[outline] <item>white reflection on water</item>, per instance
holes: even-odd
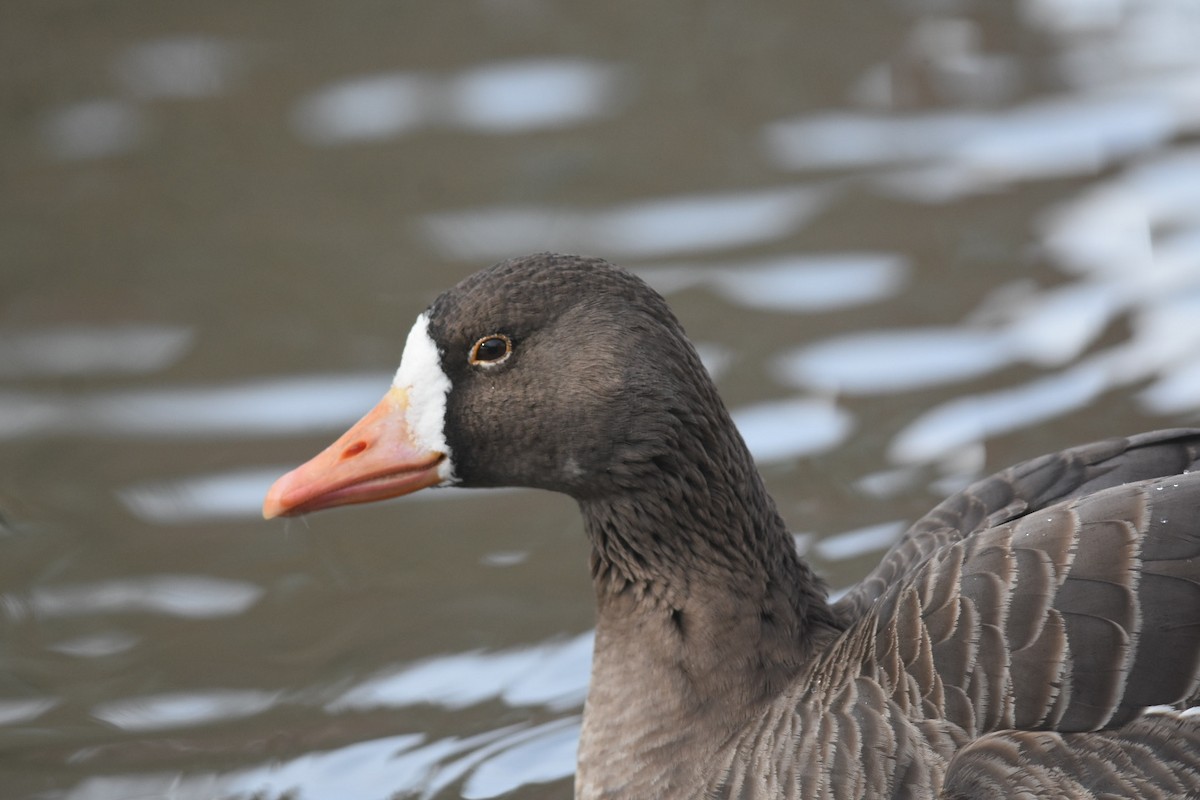
[[[810,186],[719,194],[694,195],[639,201],[604,210],[584,211],[544,207],[506,206],[426,215],[421,224],[426,235],[444,256],[463,261],[486,261],[521,253],[549,250],[603,254],[609,258],[661,256],[676,253],[710,251],[775,240],[799,228],[819,211],[830,197],[828,189]]]
[[[718,266],[675,264],[635,269],[641,277],[661,292],[670,293],[697,286],[709,286],[730,302],[747,307],[792,312],[824,311],[883,300],[899,292],[908,274],[908,261],[898,254],[863,252],[841,252],[822,254],[807,254]]]
[[[523,563],[527,561],[529,556],[529,551],[514,551],[510,550],[493,552],[485,555],[480,559],[480,563],[486,566],[501,568],[515,566]]]
[[[881,499],[897,497],[916,488],[920,477],[917,470],[910,466],[901,466],[875,471],[862,476],[854,482],[854,488],[863,493]]]
[[[63,376],[115,373],[145,373],[163,369],[181,357],[194,338],[194,330],[177,326],[129,324],[112,328],[75,326],[29,331],[6,331],[0,339],[0,377]]]
[[[1161,79],[1170,78],[1172,70],[1184,71],[1200,61],[1195,45],[1200,19],[1194,3],[1174,0],[1140,0],[1136,2],[1078,2],[1074,0],[1026,0],[1021,5],[1026,21],[1059,37],[1062,47],[1054,53],[1060,74],[1075,86],[1083,88],[1124,82],[1131,77],[1156,76]]]
[[[729,348],[719,344],[704,342],[693,342],[703,365],[710,376],[715,381],[719,381],[733,361],[733,355]]]
[[[1099,276],[1112,281],[1121,281],[1130,290],[1145,292],[1160,281],[1147,281],[1146,268],[1162,271],[1161,258],[1170,253],[1171,231],[1177,235],[1200,229],[1200,147],[1187,147],[1170,150],[1137,165],[1109,180],[1095,184],[1075,198],[1058,206],[1044,216],[1041,224],[1043,245],[1059,266],[1072,273]],[[1197,264],[1193,246],[1190,267],[1194,270]]]
[[[733,420],[756,461],[760,463],[770,463],[829,450],[846,440],[853,428],[853,418],[849,412],[821,398],[792,398],[784,400],[741,407],[732,412]]]
[[[1144,309],[1133,321],[1133,334],[1130,342],[1116,349],[1116,356],[1122,359],[1123,374],[1129,384],[1152,376],[1156,379],[1138,397],[1147,410],[1156,413],[1179,413],[1200,409],[1200,358],[1200,328],[1195,323],[1200,317],[1200,288],[1194,288],[1190,293],[1183,293],[1166,302]]]
[[[301,101],[293,113],[293,125],[301,138],[313,144],[332,145],[394,138],[431,125],[457,127],[487,133],[512,134],[574,125],[612,112],[618,97],[618,70],[609,65],[571,58],[500,62],[477,67],[456,76],[444,78],[424,73],[387,73],[359,77],[322,88]]]
[[[893,75],[893,69],[920,71],[944,98],[977,103],[990,96],[994,103],[1017,94],[1010,55],[983,51],[982,38],[970,22],[940,19],[916,21],[907,54],[869,68],[856,93],[859,101],[884,112],[833,111],[776,122],[765,127],[761,141],[770,159],[784,170],[855,168],[873,171],[878,188],[919,200],[942,202],[1020,181],[1096,173],[1127,157],[1147,151],[1200,126],[1200,22],[1194,4],[1160,0],[1131,3],[1093,3],[1068,0],[1033,0],[1020,4],[1026,25],[1055,32],[1058,39],[1048,62],[1073,94],[1036,100],[993,111],[950,110],[900,116],[892,113],[902,100],[891,95],[897,80],[911,82],[911,75]]]
[[[172,481],[141,484],[121,490],[118,495],[123,504],[137,517],[153,524],[184,524],[208,520],[252,518],[260,515],[264,497],[274,481],[291,469],[295,465],[245,470],[187,478]]]
[[[781,167],[792,170],[823,169],[834,167],[863,167],[928,161],[944,155],[974,136],[982,134],[990,120],[986,115],[966,112],[949,112],[933,115],[903,117],[845,111],[802,116],[769,124],[763,132],[763,141],[769,158]]]
[[[515,725],[466,738],[450,737],[417,746],[422,737],[400,736],[360,743],[326,753],[311,754],[277,766],[234,774],[225,785],[226,791],[295,791],[297,800],[339,800],[343,798],[389,798],[397,792],[414,793],[429,798],[469,773],[463,797],[492,798],[525,784],[556,780],[574,773],[580,718],[569,717],[535,726]],[[484,768],[494,761],[497,767]]]
[[[50,114],[42,123],[42,138],[51,155],[64,160],[80,160],[120,155],[131,151],[141,144],[147,133],[148,123],[142,110],[136,105],[122,100],[108,99],[96,99],[61,107]]]
[[[140,641],[140,637],[124,631],[108,631],[87,634],[62,641],[47,647],[52,651],[79,658],[102,658],[130,650]]]
[[[1179,414],[1200,408],[1200,356],[1176,365],[1173,371],[1145,389],[1139,396],[1139,400],[1146,409],[1156,414]]]
[[[98,614],[143,612],[198,619],[238,615],[255,604],[265,589],[248,582],[195,575],[155,575],[146,577],[106,581],[96,583],[58,586],[38,586],[30,590],[27,602],[31,611],[38,616],[56,617]]]
[[[130,46],[118,55],[113,65],[113,76],[122,91],[120,98],[99,98],[58,107],[44,119],[41,128],[41,140],[51,155],[62,160],[96,159],[126,154],[138,148],[147,138],[151,127],[144,102],[159,99],[191,99],[217,96],[228,92],[244,65],[239,47],[216,38],[203,36],[181,36],[144,42]]]
[[[475,651],[433,658],[366,680],[329,704],[329,711],[405,706],[420,703],[432,703],[451,709],[463,708],[492,699],[499,699],[513,706],[543,705],[553,709],[567,709],[581,705],[586,694],[593,642],[593,631],[567,640],[496,652]]]
[[[183,36],[146,41],[127,48],[116,60],[114,70],[117,79],[128,92],[145,99],[191,99],[218,96],[229,91],[243,64],[239,48],[229,42],[206,36]]]
[[[1107,0],[1103,2],[1080,2],[1076,0],[1024,0],[1019,6],[1022,16],[1031,24],[1057,34],[1095,34],[1121,22],[1123,14],[1130,4],[1119,0]]]
[[[73,800],[117,796],[158,796],[169,789],[171,798],[197,798],[246,792],[287,793],[302,800],[389,797],[395,792],[417,792],[428,798],[465,777],[463,797],[484,798],[498,796],[526,784],[550,781],[570,776],[574,772],[580,720],[574,715],[537,725],[515,725],[466,738],[453,737],[428,742],[417,733],[361,742],[327,752],[311,753],[285,762],[223,774],[90,777],[67,795]],[[329,713],[434,702],[452,710],[496,698],[514,706],[542,705],[551,709],[569,709],[581,705],[586,689],[593,635],[591,631],[569,640],[495,653],[467,653],[432,659],[388,675],[368,680],[328,706]],[[191,726],[260,714],[278,704],[280,692],[207,690],[124,699],[103,704],[92,711],[96,717],[128,731],[147,731]]]
[[[1200,332],[1194,322],[1200,315],[1200,147],[1173,149],[1100,183],[1044,216],[1042,237],[1048,253],[1065,271],[1111,287],[1129,314],[1130,339],[1105,350],[1116,363],[1109,373],[1114,384],[1129,384],[1153,378],[1154,382],[1138,396],[1145,408],[1153,413],[1179,413],[1200,407],[1200,396],[1195,355],[1200,349]]]
[[[418,128],[427,123],[432,103],[426,78],[416,75],[398,73],[363,77],[339,83],[319,91],[301,101],[293,113],[293,124],[300,137],[314,144],[337,144],[356,141],[368,141],[392,138]]]
[[[1172,294],[1134,305],[1130,311],[1132,333],[1127,340],[1098,351],[1078,363],[1025,383],[992,392],[959,396],[927,411],[902,430],[890,445],[889,455],[904,464],[932,460],[986,437],[1033,425],[1085,406],[1110,389],[1155,380],[1137,396],[1147,410],[1157,413],[1180,413],[1200,407],[1200,370],[1195,353],[1200,352],[1200,331],[1194,323],[1200,316],[1200,270],[1191,270],[1173,289],[1159,288]]]
[[[1043,251],[1073,279],[1047,291],[1026,283],[998,288],[957,327],[855,333],[818,342],[778,355],[773,362],[774,375],[783,383],[804,388],[859,394],[895,392],[978,377],[1018,363],[1050,370],[1042,376],[1001,390],[956,397],[922,414],[896,436],[889,451],[892,458],[906,464],[937,459],[993,435],[1033,425],[1083,407],[1111,388],[1152,381],[1137,397],[1148,412],[1177,414],[1200,407],[1200,329],[1194,323],[1200,314],[1200,149],[1192,147],[1168,152],[1091,187],[1080,196],[1056,207],[1042,221]],[[1120,320],[1131,330],[1125,341],[1103,346],[1079,361]]]
[[[1123,158],[1155,148],[1179,133],[1176,116],[1168,104],[1149,98],[1082,99],[1074,97],[1038,104],[986,120],[983,131],[962,141],[944,158],[929,166],[903,170],[880,178],[879,187],[916,200],[944,202],[977,192],[990,191],[1018,182],[1096,173]]]
[[[54,698],[26,698],[22,699],[0,699],[0,725],[9,725],[23,723],[37,718],[47,711],[57,706],[62,701]]]
[[[127,509],[140,519],[153,524],[187,524],[197,522],[260,518],[264,496],[274,481],[298,464],[281,465],[137,484],[120,490],[117,495]],[[489,489],[464,489],[452,487],[437,487],[404,498],[398,501],[408,503],[416,501],[479,499],[522,490],[505,488]]]
[[[333,750],[308,754],[275,764],[223,774],[169,774],[101,776],[88,778],[64,795],[64,800],[108,800],[113,797],[182,800],[210,800],[215,797],[287,797],[296,800],[385,800],[401,795],[429,798],[466,776],[461,795],[467,798],[492,798],[528,784],[557,780],[574,774],[580,718],[569,717],[534,726],[515,725],[465,738],[450,737],[425,743],[421,734],[406,734],[366,741]]]
[[[574,773],[580,727],[579,717],[570,717],[532,727],[514,726],[484,735],[496,738],[450,762],[426,768],[427,777],[410,787],[423,789],[421,797],[432,797],[470,772],[463,788],[462,797],[488,798],[497,796],[525,784],[549,781],[570,776]],[[404,755],[409,761],[426,752],[438,753],[457,740],[452,739],[435,742]]]
[[[913,199],[943,202],[971,193],[991,190],[1014,182],[1096,172],[1120,158],[1158,146],[1178,133],[1178,120],[1169,103],[1155,98],[1091,98],[1071,96],[998,112],[935,112],[907,117],[845,112],[773,123],[765,130],[764,141],[769,157],[784,169],[797,170],[837,167],[907,167],[902,171],[879,174],[879,186]]]
[[[513,791],[526,784],[552,781],[572,775],[575,769],[580,731],[579,720],[575,718],[545,725],[535,729],[535,734],[483,761],[468,778],[461,791],[464,798],[491,798]]]
[[[109,392],[83,396],[26,392],[0,392],[0,439],[52,434],[151,436],[273,436],[330,430],[353,422],[380,399],[390,382],[390,376],[382,374],[319,376],[258,381],[237,386]]]
[[[1061,415],[1087,405],[1109,387],[1111,381],[1108,366],[1103,360],[1094,359],[1061,372],[1018,386],[990,393],[961,396],[934,408],[918,417],[896,436],[889,448],[889,457],[901,462],[929,461],[955,449],[995,435],[1026,427]]]
[[[115,700],[101,704],[92,710],[93,716],[116,727],[129,731],[145,731],[181,728],[256,715],[272,707],[280,696],[280,692],[267,692],[248,690],[206,690],[202,691],[180,692]]]
[[[902,391],[968,378],[987,373],[1009,363],[1015,355],[1009,339],[1001,332],[948,327],[858,333],[825,340],[781,356],[774,361],[773,368],[776,375],[786,384],[849,393],[876,393]]]
[[[1015,356],[1031,363],[1046,366],[1059,366],[1077,358],[1098,338],[1117,315],[1125,302],[1118,287],[1106,282],[1083,281],[1013,299],[1006,309],[999,309],[998,317],[1008,319],[1004,334]]]
[[[561,127],[579,123],[612,111],[617,99],[618,69],[578,59],[544,59],[506,63],[497,63],[473,69],[451,80],[447,87],[450,123],[469,129],[494,133],[518,133],[537,129]]]
[[[827,561],[838,561],[853,558],[870,553],[884,550],[897,541],[907,526],[905,521],[894,521],[874,525],[821,538],[813,546],[817,555]]]

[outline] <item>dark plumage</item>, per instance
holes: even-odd
[[[1200,717],[1148,706],[1190,706],[1200,684],[1200,473],[1200,431],[1163,431],[1087,445],[1019,464],[956,493],[915,524],[862,583],[834,605],[800,556],[715,388],[665,301],[636,278],[599,260],[543,254],[495,264],[440,296],[427,311],[428,330],[450,388],[445,398],[444,451],[422,452],[416,482],[391,494],[431,485],[434,459],[444,459],[462,486],[531,486],[567,493],[579,502],[589,539],[598,617],[593,671],[579,755],[578,797],[679,798],[1175,797],[1200,795]],[[362,497],[330,500],[289,475],[268,501],[269,515],[377,498],[378,469],[346,490]],[[512,352],[495,363],[471,363],[473,344],[494,333],[508,338]],[[317,459],[345,461],[367,447],[356,428]]]

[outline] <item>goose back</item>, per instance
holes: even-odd
[[[978,481],[945,499],[911,526],[866,577],[845,594],[833,608],[846,620],[854,620],[889,587],[902,578],[936,549],[978,531],[1040,509],[1052,503],[1130,482],[1184,473],[1200,467],[1200,440],[1188,429],[1167,429],[1085,444],[1025,461]]]
[[[1103,442],[1020,463],[951,497],[910,529],[865,583],[838,607],[851,624],[740,738],[722,766],[722,797],[931,797],[941,786],[948,797],[1008,797],[1025,787],[1031,797],[1100,797],[1120,786],[1123,796],[1172,797],[1182,785],[1200,794],[1200,754],[1174,742],[1200,743],[1200,716],[1163,710],[1146,716],[1146,707],[1192,704],[1200,678],[1200,517],[1199,432],[1180,429]]]
[[[1088,734],[1065,734],[1047,731],[1006,731],[990,734],[967,744],[952,760],[940,797],[946,800],[1007,800],[1014,797],[1096,800],[1103,798],[1137,798],[1141,800],[1179,800],[1200,796],[1200,725],[1194,715],[1152,710],[1117,730]]]

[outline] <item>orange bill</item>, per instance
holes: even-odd
[[[440,483],[439,467],[446,455],[423,447],[415,443],[407,416],[408,398],[406,389],[393,387],[375,407],[330,446],[309,461],[279,478],[269,490],[263,505],[263,518],[298,515],[327,508],[350,504],[370,502],[411,493]]]

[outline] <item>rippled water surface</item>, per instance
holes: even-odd
[[[1200,391],[1200,5],[1188,0],[848,3],[599,4],[506,0],[446,3],[52,3],[12,0],[0,15],[0,342],[0,797],[60,799],[567,797],[590,658],[592,614],[581,525],[570,500],[527,491],[444,491],[266,524],[257,512],[269,481],[322,447],[384,393],[412,319],[436,293],[487,262],[551,248],[604,256],[635,270],[667,295],[697,342],[802,547],[837,592],[856,581],[914,516],[979,473],[1076,442],[1196,421]]]

